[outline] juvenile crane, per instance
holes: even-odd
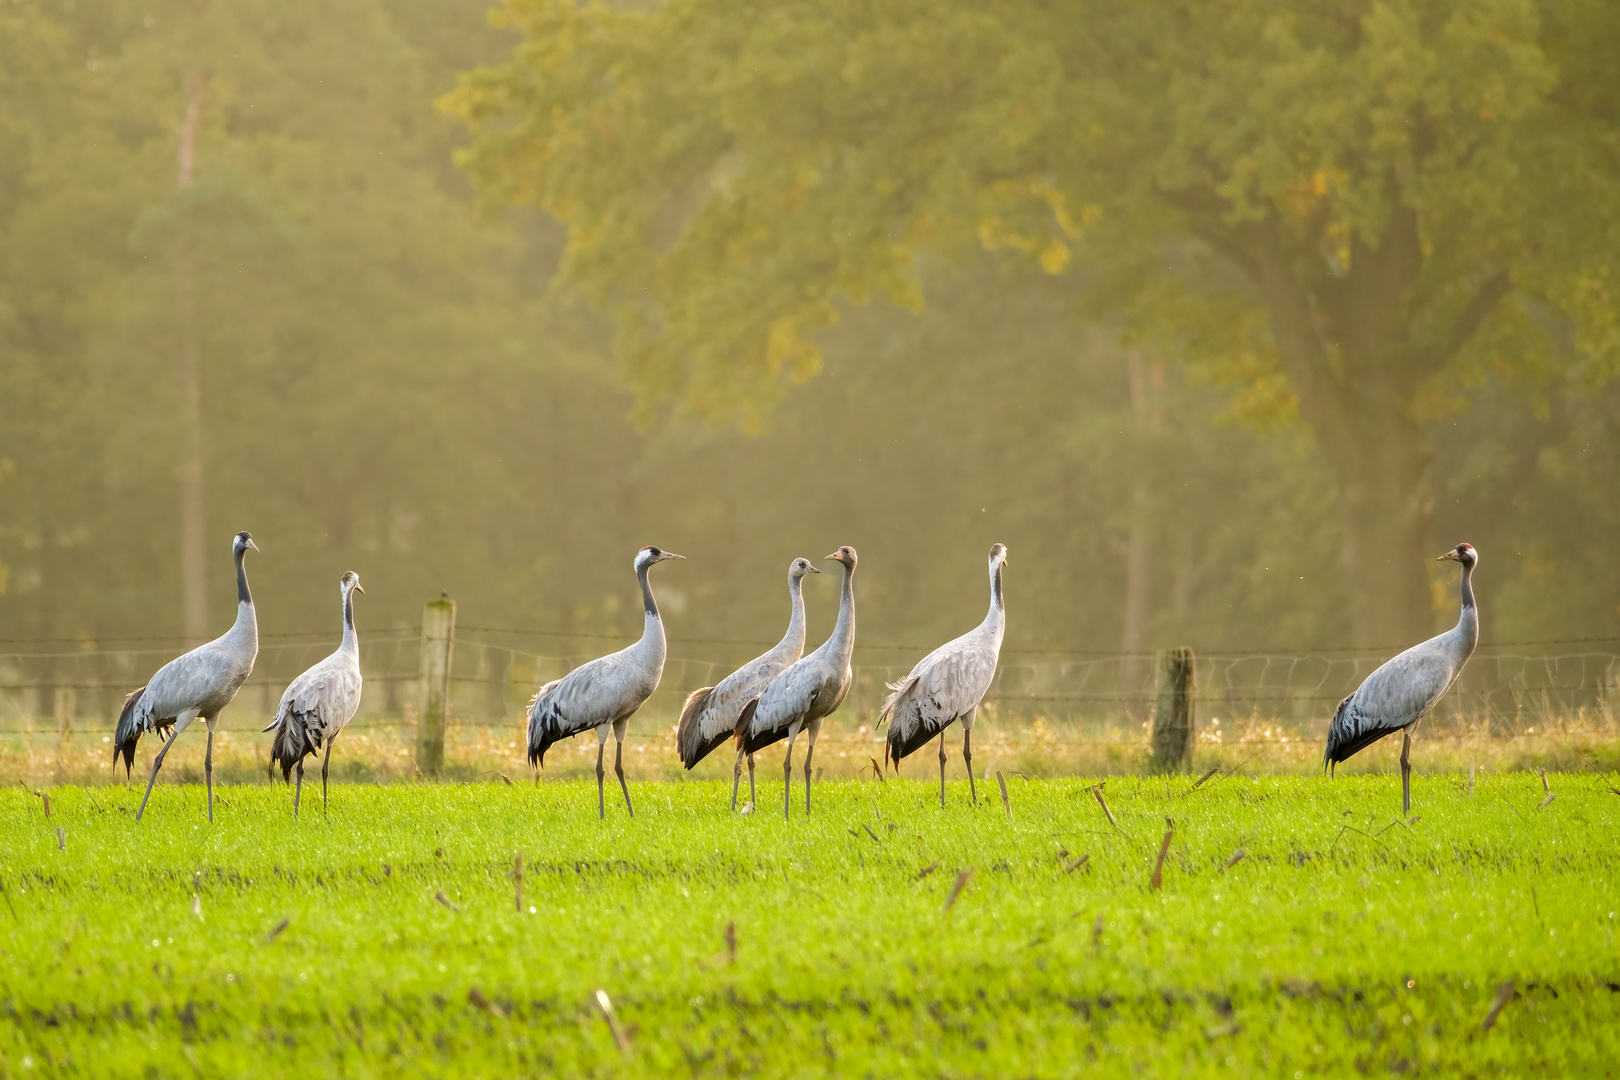
[[[689,770],[721,744],[733,738],[742,709],[761,694],[771,680],[802,656],[805,633],[805,618],[802,583],[806,574],[822,572],[806,559],[796,557],[789,566],[790,620],[783,638],[772,649],[744,665],[713,686],[697,689],[686,699],[677,728],[677,746],[684,766]],[[734,769],[732,807],[735,811],[743,758],[740,751]],[[750,776],[753,769],[753,755],[749,755]]]
[[[156,731],[164,743],[154,760],[151,775],[135,820],[140,821],[164,759],[177,737],[200,715],[208,730],[205,770],[209,822],[213,820],[212,785],[212,744],[218,715],[232,700],[254,667],[258,645],[256,616],[245,569],[245,554],[248,549],[259,550],[248,532],[240,532],[232,539],[239,599],[236,621],[227,633],[167,663],[145,685],[127,696],[115,729],[114,762],[122,755],[128,777],[139,738],[145,732]]]
[[[791,761],[792,747],[800,730],[807,730],[809,743],[805,759],[806,813],[810,813],[811,762],[822,719],[836,710],[846,697],[852,680],[851,661],[855,631],[853,581],[858,555],[851,546],[842,546],[825,561],[837,561],[844,567],[840,608],[832,634],[820,648],[787,668],[767,685],[761,696],[744,707],[736,728],[739,753],[751,756],[760,749],[784,738],[789,741],[784,761],[784,814],[787,818],[790,805]],[[752,769],[750,799],[754,798]]]
[[[528,735],[528,760],[533,767],[543,767],[544,753],[553,743],[586,730],[596,729],[599,747],[596,771],[599,793],[599,817],[605,818],[603,753],[610,726],[616,741],[615,770],[631,817],[633,810],[622,765],[622,746],[628,718],[650,697],[659,684],[666,655],[666,639],[660,615],[648,578],[650,567],[660,562],[685,557],[653,547],[643,547],[633,562],[644,599],[644,631],[642,637],[627,649],[590,661],[540,689],[530,703]]]
[[[963,727],[963,756],[968,775],[972,800],[976,804],[976,789],[971,762],[971,733],[977,709],[994,678],[1005,628],[1005,610],[1002,582],[1008,550],[999,542],[991,547],[988,561],[991,593],[989,610],[980,626],[938,648],[918,663],[905,678],[888,686],[892,692],[885,701],[877,724],[889,723],[885,764],[892,761],[897,773],[901,759],[926,744],[936,733],[939,737],[940,797],[942,809],[945,804],[945,728],[959,719]]]
[[[1433,708],[1455,682],[1477,644],[1479,630],[1477,608],[1470,578],[1479,558],[1474,547],[1464,542],[1436,559],[1458,561],[1462,565],[1460,619],[1454,628],[1401,653],[1377,668],[1358,689],[1341,702],[1329,727],[1324,764],[1329,770],[1372,743],[1398,730],[1404,734],[1400,761],[1403,791],[1403,814],[1410,813],[1410,735],[1420,718]]]
[[[331,746],[340,730],[353,718],[361,700],[362,684],[357,636],[353,613],[353,593],[364,593],[358,574],[349,570],[340,580],[343,628],[339,649],[298,676],[282,694],[275,719],[264,731],[274,731],[270,769],[281,765],[285,782],[296,767],[294,817],[298,816],[304,772],[304,758],[324,749],[321,773],[324,811],[327,803],[327,782]]]

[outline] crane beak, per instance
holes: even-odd
[[[356,583],[353,588],[353,591],[358,592],[364,594],[365,592],[364,588],[358,583]]]
[[[1454,550],[1448,551],[1437,557],[1435,561],[1460,561],[1458,556]]]
[[[809,572],[819,574],[824,573],[819,568],[815,567],[811,564],[808,568]]]
[[[256,543],[250,538],[247,543],[246,548],[263,553]]]
[[[685,556],[665,551],[660,561],[672,559],[686,560]]]

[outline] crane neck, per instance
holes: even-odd
[[[353,611],[353,588],[344,590],[342,598],[343,616],[343,634],[340,649],[352,651],[357,650],[357,633],[354,622]]]
[[[837,667],[847,667],[852,654],[855,631],[855,611],[853,587],[854,567],[845,565],[839,611],[833,631],[825,646],[825,657]]]
[[[257,644],[257,631],[256,614],[248,583],[245,567],[245,549],[235,553],[235,559],[239,601],[236,619],[227,636],[234,638],[246,637],[251,644],[251,648],[256,652]]]
[[[650,564],[637,568],[637,576],[642,591],[644,603],[644,630],[641,640],[641,644],[653,647],[661,656],[665,649],[665,637],[660,614],[649,580]]]
[[[778,650],[788,650],[802,653],[805,631],[805,610],[802,592],[803,581],[801,577],[790,576],[789,582],[790,602],[790,620],[784,636],[779,643]]]
[[[1471,653],[1478,641],[1479,629],[1478,611],[1471,581],[1473,566],[1463,563],[1460,591],[1461,595],[1461,607],[1459,619],[1455,632],[1461,637],[1465,652]]]
[[[1003,587],[1003,567],[998,563],[990,573],[991,598],[986,622],[998,621],[1004,616],[1005,606]]]

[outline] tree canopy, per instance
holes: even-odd
[[[523,35],[509,63],[468,73],[442,104],[478,134],[461,158],[488,203],[536,203],[570,227],[561,275],[616,315],[619,351],[646,410],[671,402],[708,418],[758,427],[762,410],[818,369],[817,334],[870,297],[919,308],[926,253],[1009,248],[1074,281],[1077,301],[1122,322],[1129,338],[1186,360],[1234,386],[1240,412],[1257,423],[1303,417],[1334,473],[1350,569],[1370,583],[1354,603],[1357,632],[1368,643],[1407,637],[1429,621],[1421,553],[1432,541],[1433,423],[1455,411],[1460,387],[1498,373],[1598,385],[1617,367],[1613,253],[1620,238],[1615,54],[1620,30],[1598,0],[1228,3],[888,4],[674,0],[634,11],[558,0],[507,0],[495,18]]]

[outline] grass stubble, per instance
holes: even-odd
[[[966,782],[953,781],[942,812],[936,780],[819,783],[813,817],[780,818],[778,784],[762,781],[760,813],[731,816],[724,782],[637,784],[635,819],[610,798],[607,821],[596,820],[594,784],[335,785],[329,814],[311,799],[296,822],[284,788],[221,787],[210,827],[200,787],[164,786],[138,826],[139,787],[54,788],[48,801],[18,785],[1,793],[0,1074],[108,1076],[353,1075],[769,1076],[1384,1075],[1391,1073],[1605,1075],[1620,1062],[1620,799],[1611,776],[1521,774],[1414,778],[1414,818],[1398,819],[1399,785],[1388,777],[1243,776],[1030,781],[1015,777],[969,806]]]

